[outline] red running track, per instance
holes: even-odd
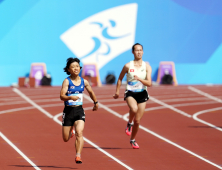
[[[126,124],[128,109],[127,105],[123,100],[124,87],[120,88],[122,96],[115,101],[112,97],[115,91],[115,86],[105,86],[101,87],[92,87],[100,104],[98,111],[94,112],[92,110],[93,105],[85,91],[84,105],[86,116],[86,122],[84,132],[85,142],[82,154],[83,164],[78,166],[74,161],[75,156],[74,143],[74,138],[65,144],[62,139],[60,122],[63,108],[63,103],[59,98],[60,87],[30,88],[20,88],[16,90],[8,87],[0,88],[0,170],[23,169],[94,169],[98,170],[111,169],[122,170],[120,169],[179,170],[211,170],[222,169],[222,86],[155,86],[148,88],[150,99],[147,103],[146,110],[141,121],[141,126],[136,139],[141,148],[137,150],[132,149],[129,143],[129,137],[124,132]],[[12,146],[17,147],[17,151]]]

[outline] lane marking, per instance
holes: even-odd
[[[13,105],[18,104],[24,104],[28,102],[23,101],[15,101],[14,100]],[[0,103],[0,106],[11,105],[13,103],[9,102],[4,102],[6,103]]]
[[[212,165],[220,169],[222,169],[222,167],[217,165],[217,164],[214,163],[193,152],[175,143],[171,141],[166,138],[165,138],[158,134],[148,129],[141,125],[139,125],[139,128],[151,134],[164,141],[186,152],[187,152],[192,155]],[[123,117],[123,118],[127,123],[128,121],[128,117],[129,113],[126,113]]]
[[[28,106],[30,107],[25,107],[12,109],[0,111],[0,114],[8,113],[13,112],[24,110],[27,110],[35,108],[32,106]]]
[[[53,118],[53,116],[49,113],[34,102],[25,95],[20,91],[18,89],[14,88],[13,87],[13,91],[23,98],[24,99],[29,103],[39,110],[40,111],[50,118]]]
[[[155,99],[155,98],[150,96],[150,99],[155,102],[163,106],[165,106],[165,107],[170,109],[181,114],[182,115],[186,116],[187,117],[192,117],[192,116],[180,110],[173,107],[172,106],[165,103],[157,99]]]
[[[203,105],[210,104],[214,104],[217,102],[213,101],[208,101],[210,102],[202,102],[190,103],[176,104],[171,105],[171,106],[176,107],[190,106],[195,105]],[[163,106],[156,106],[158,107],[154,107],[146,108],[145,111],[156,110],[160,109],[164,109],[167,107]]]
[[[21,111],[22,110],[26,110],[35,109],[35,107],[31,106],[29,107],[25,107],[12,109],[0,111],[0,114],[8,113],[13,112]],[[40,107],[52,107],[57,106],[59,105],[40,105]],[[84,110],[88,110],[93,109],[91,107],[88,107],[84,108]]]
[[[99,146],[95,144],[86,138],[84,137],[83,136],[84,140],[85,141],[100,151],[106,155],[111,158],[115,161],[117,162],[126,168],[130,170],[134,170],[133,169],[122,162],[118,159],[107,152],[99,147]],[[53,119],[54,121],[61,125],[62,125],[62,122],[57,119],[59,118],[57,117],[62,116],[63,113],[58,113],[60,114],[55,115]]]
[[[209,94],[202,91],[191,86],[188,86],[188,90],[189,88],[190,90],[202,95],[206,97],[216,101],[220,103],[222,103],[222,100]]]
[[[59,120],[57,121],[55,120],[59,117],[57,116],[62,114],[61,113],[55,116],[52,115],[38,105],[30,99],[24,94],[22,92],[15,88],[13,88],[14,93],[15,92],[23,98],[28,102],[39,110],[50,118],[51,118],[55,121],[61,125],[60,121]],[[102,149],[98,146],[86,138],[84,136],[84,140],[91,145],[97,149],[101,152],[108,156],[112,159],[114,160],[121,165],[130,170],[134,170],[133,169],[122,162],[104,150]],[[106,107],[107,106],[103,107],[106,108]],[[92,107],[91,108],[92,110]]]
[[[153,134],[155,136],[193,155],[206,162],[208,162],[209,164],[213,165],[219,168],[219,169],[222,169],[222,167],[218,166],[218,165],[211,162],[209,160],[207,160],[202,157],[168,140],[169,139],[163,138],[163,137],[157,134],[155,132],[153,132],[140,125],[140,128],[149,133]],[[118,113],[108,108],[108,107],[105,106],[106,106],[100,103],[100,106],[102,106],[102,108],[103,108],[111,113],[120,118],[123,118],[124,120],[128,121],[128,120],[125,115],[123,116],[117,113]],[[166,106],[170,106],[170,107],[166,107],[171,109],[171,106],[166,104],[160,101],[159,101],[160,103],[159,104],[162,103],[161,106],[162,104],[165,104]],[[174,109],[176,108],[173,108],[173,107],[172,108],[173,108],[172,110],[176,111]],[[157,99],[155,101],[158,101]],[[176,109],[178,111],[178,109]],[[87,97],[89,98],[88,96]],[[85,97],[85,96],[84,96]],[[154,98],[153,99],[154,99]],[[182,112],[183,113],[183,112]],[[185,113],[185,112],[184,112]],[[58,123],[58,122],[57,122]],[[155,134],[156,134],[156,135]],[[175,145],[174,144],[175,144]]]
[[[99,106],[103,108],[111,113],[116,116],[120,118],[124,117],[123,116],[116,112],[112,110],[106,106],[99,102]],[[88,100],[92,102],[90,97],[85,94],[82,95]],[[109,98],[109,100],[110,100],[110,99]]]
[[[209,112],[218,110],[222,110],[222,107],[217,107],[219,108],[214,108],[201,111],[198,112],[193,115],[193,119],[195,119],[195,120],[207,125],[220,131],[222,131],[222,128],[216,126],[207,122],[202,120],[197,117],[198,115]]]
[[[167,142],[168,143],[169,143],[174,146],[190,154],[206,162],[220,169],[222,169],[222,167],[217,165],[217,164],[214,163],[206,159],[201,156],[200,156],[197,154],[181,146],[165,138],[152,131],[151,131],[144,127],[140,125],[139,126],[140,128],[149,133],[157,137],[158,138],[159,138]]]
[[[220,169],[222,169],[222,167],[206,159],[191,151],[171,141],[146,128],[141,125],[139,125],[139,128],[153,135],[162,140],[163,140],[168,143],[188,153],[208,163]],[[121,118],[126,121],[128,122],[127,115],[128,113],[123,116],[116,112],[106,107],[102,107],[106,105],[103,105],[100,101],[99,106],[100,106],[109,112],[120,118]],[[162,104],[160,105],[164,105],[173,110],[180,111],[180,110],[174,108],[169,105],[166,104],[160,101],[156,100],[153,97],[151,98],[158,102]],[[90,97],[84,94],[83,96],[88,100],[90,99]],[[182,110],[181,112],[183,113]],[[191,117],[190,114],[189,116]],[[185,114],[186,116],[186,113]]]
[[[179,107],[195,105],[201,105],[210,104],[214,104],[217,102],[215,101],[212,101],[208,102],[202,102],[190,103],[176,104],[170,105],[174,107]],[[0,114],[8,113],[13,112],[24,110],[28,110],[36,108],[32,106],[28,106],[30,107],[23,107],[19,108],[11,109],[0,111]],[[40,105],[39,106],[44,108],[47,107],[64,106],[64,104],[60,103],[56,104],[52,104]],[[150,107],[145,109],[145,111],[156,110],[160,109],[164,109],[167,107],[163,106],[158,106],[156,107]],[[107,104],[106,107],[112,107],[123,106],[127,106],[126,103],[121,103],[119,104]],[[88,109],[89,108],[84,108],[84,110]]]
[[[27,156],[14,145],[4,134],[0,132],[0,136],[15,150],[29,163],[37,170],[42,170],[39,168],[37,168],[39,167],[35,165]]]
[[[163,99],[160,101],[167,102],[171,102],[184,101],[189,101],[202,100],[210,100],[204,97],[195,97],[189,98],[191,97],[187,98],[181,98],[167,99]]]

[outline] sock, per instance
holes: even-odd
[[[81,154],[80,153],[76,153],[76,157],[81,157]]]
[[[130,138],[130,142],[134,142],[135,140],[136,139],[131,140]]]
[[[128,124],[133,125],[133,121],[131,124],[128,120]]]

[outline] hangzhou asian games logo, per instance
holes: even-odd
[[[135,40],[136,21],[137,13],[137,3],[132,3],[108,9],[91,16],[73,26],[61,35],[60,38],[75,55],[76,57],[80,58],[83,63],[97,63],[99,70],[106,64],[113,59],[126,51],[130,50]]]

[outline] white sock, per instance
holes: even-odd
[[[128,121],[129,124],[133,125],[133,122],[131,123]]]
[[[134,142],[135,140],[136,139],[131,140],[130,138],[130,142]]]
[[[76,157],[81,157],[81,154],[80,153],[76,153]]]

